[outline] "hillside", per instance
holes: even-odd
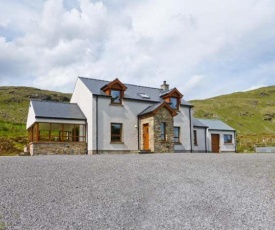
[[[275,146],[275,86],[271,86],[245,92],[240,92],[216,97],[204,100],[196,100],[191,102],[194,106],[194,116],[198,118],[202,118],[219,119],[225,122],[237,130],[237,134],[238,152],[253,152],[256,145],[257,146]]]
[[[61,101],[70,101],[71,95],[58,92],[36,89],[38,88],[26,87],[0,87],[0,155],[7,154],[16,154],[23,151],[23,146],[27,143],[27,139],[26,124],[29,102],[30,99],[44,100]]]
[[[191,102],[194,106],[194,116],[200,118],[213,118],[220,119],[227,123],[238,131],[239,134],[264,133],[275,133],[275,86],[267,87],[245,92],[240,92],[216,97],[204,100],[196,100]]]
[[[200,118],[213,118],[222,120],[237,130],[238,136],[238,148],[240,152],[247,151],[245,152],[253,151],[254,145],[275,145],[275,86],[272,86],[250,91],[230,94],[216,97],[204,100],[195,100],[190,102],[194,105],[194,116]],[[28,87],[0,87],[0,155],[15,154],[22,152],[23,146],[27,144],[27,139],[26,124],[29,102],[30,99],[47,100],[69,102],[71,95],[63,93]]]

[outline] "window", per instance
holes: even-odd
[[[39,123],[39,141],[48,141],[50,137],[50,123]]]
[[[228,134],[224,134],[224,143],[232,143],[232,135]]]
[[[195,130],[193,130],[194,138],[194,145],[198,145],[197,142],[197,131]]]
[[[150,99],[150,98],[147,94],[143,93],[138,93],[139,96],[143,98]]]
[[[180,141],[180,137],[179,139],[180,133],[180,127],[174,127],[174,142],[179,143]]]
[[[33,127],[29,129],[29,141],[45,141],[56,142],[54,141],[60,142],[64,141],[71,142],[85,142],[86,138],[86,127],[85,125],[75,124],[71,124],[51,123],[36,123]]]
[[[121,91],[117,90],[111,90],[111,103],[117,104],[121,104]]]
[[[174,97],[171,97],[170,100],[170,107],[173,109],[178,109],[178,99]]]
[[[122,124],[120,123],[111,123],[111,142],[122,142]]]
[[[165,122],[161,122],[160,126],[161,132],[160,136],[160,140],[165,141],[166,141],[166,123]]]

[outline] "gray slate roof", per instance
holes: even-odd
[[[35,115],[36,118],[52,118],[61,119],[82,120],[86,120],[86,118],[76,103],[69,103],[53,102],[45,101],[31,100],[31,101]]]
[[[129,99],[141,100],[145,101],[158,102],[162,102],[163,100],[160,96],[165,93],[167,93],[167,91],[165,91],[159,88],[154,88],[150,87],[127,84],[122,83],[127,87],[127,89],[124,94],[124,98]],[[106,94],[100,89],[104,86],[109,83],[111,82],[109,81],[89,78],[79,77],[79,78],[90,91],[95,95],[97,95],[106,96]],[[181,101],[181,105],[189,106],[193,106],[192,105],[183,99]],[[139,93],[143,93],[149,96],[151,98],[144,98],[139,95]]]
[[[198,120],[200,119],[194,118],[192,120],[194,128],[195,127],[209,128],[208,127],[208,126],[204,124],[200,121]]]
[[[236,130],[220,120],[208,119],[197,119],[198,121],[207,126],[211,130],[219,130],[230,131],[234,131]]]
[[[138,115],[141,115],[146,114],[152,112],[153,111],[161,105],[163,103],[159,103],[149,106]]]

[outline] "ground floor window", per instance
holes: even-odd
[[[193,134],[194,138],[193,136],[194,144],[194,145],[198,145],[197,142],[197,131],[195,130],[193,130]]]
[[[224,143],[232,144],[230,143],[232,143],[232,139],[233,139],[231,134],[224,134]]]
[[[120,123],[111,123],[111,142],[122,142],[122,124]]]
[[[86,140],[86,126],[81,124],[72,124],[50,123],[46,123],[38,122],[40,123],[35,123],[32,127],[28,129],[28,132],[29,142],[47,141],[72,142],[85,142]]]
[[[180,141],[180,127],[174,127],[174,141],[175,143],[179,143]]]
[[[160,140],[162,141],[166,141],[166,123],[165,122],[161,122],[160,127],[161,131],[160,136]]]

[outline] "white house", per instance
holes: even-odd
[[[192,105],[183,99],[183,95],[175,88],[169,89],[169,85],[164,81],[160,88],[148,87],[122,83],[119,79],[108,81],[79,77],[77,80],[70,103],[60,103],[30,100],[30,105],[27,123],[27,127],[29,134],[29,146],[31,155],[42,154],[87,154],[148,152],[191,152],[198,150],[197,146],[193,144],[193,128]]]
[[[235,129],[234,129],[223,122],[219,120],[205,119],[201,119],[193,118],[193,133],[194,147],[194,151],[199,152],[212,152],[216,153],[225,152],[236,152],[236,133]]]

